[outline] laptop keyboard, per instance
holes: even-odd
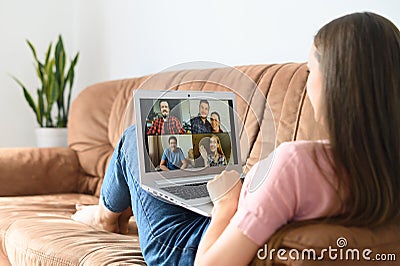
[[[203,183],[189,184],[183,185],[166,187],[160,188],[163,190],[182,198],[186,200],[195,199],[209,196],[206,185],[207,185],[207,181]]]

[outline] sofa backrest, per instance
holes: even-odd
[[[240,132],[241,154],[244,171],[248,171],[258,160],[265,157],[278,145],[283,142],[304,139],[316,139],[325,138],[321,128],[314,120],[313,111],[306,93],[307,72],[305,63],[288,63],[283,64],[242,66],[234,68],[223,68],[179,71],[162,73],[144,77],[112,81],[100,83],[90,86],[81,92],[72,104],[69,121],[69,145],[77,154],[82,168],[87,175],[79,184],[79,191],[98,195],[106,168],[116,144],[126,125],[125,113],[132,97],[132,92],[137,89],[174,90],[233,91],[237,97],[237,109],[240,122]]]

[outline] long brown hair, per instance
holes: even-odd
[[[366,12],[350,14],[332,21],[321,28],[315,37],[314,42],[323,78],[323,89],[322,96],[324,119],[328,132],[333,155],[333,166],[337,173],[342,185],[349,189],[349,196],[345,204],[346,208],[344,213],[339,220],[342,224],[360,226],[376,226],[391,222],[398,222],[400,215],[400,34],[395,25],[385,18],[376,14]]]
[[[220,155],[225,156],[224,154],[220,140],[218,136],[213,134],[210,138],[214,138],[216,140],[217,144],[217,153]]]

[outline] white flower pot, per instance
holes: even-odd
[[[67,128],[38,128],[35,130],[36,136],[36,140],[38,148],[39,147],[67,147],[68,145],[68,132]]]

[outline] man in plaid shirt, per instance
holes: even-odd
[[[165,100],[161,100],[159,103],[162,116],[161,118],[156,118],[152,125],[149,129],[147,133],[147,135],[154,135],[175,134],[185,134],[185,131],[182,126],[180,122],[176,117],[172,116],[170,116],[170,112],[169,103]]]

